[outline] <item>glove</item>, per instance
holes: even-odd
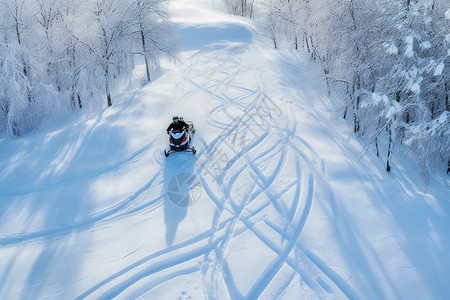
[[[167,131],[167,135],[168,134],[171,132]]]

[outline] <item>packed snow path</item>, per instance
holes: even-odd
[[[326,98],[321,97],[314,79],[315,69],[299,52],[269,49],[254,33],[250,21],[222,14],[194,1],[173,1],[171,9],[182,44],[181,60],[175,65],[167,63],[162,77],[148,86],[129,89],[118,103],[96,116],[78,120],[61,130],[48,130],[33,136],[11,141],[0,140],[5,158],[0,164],[0,257],[0,298],[68,298],[109,299],[113,298],[182,299],[299,299],[332,298],[343,299],[450,298],[448,285],[450,258],[448,180],[437,177],[425,191],[419,178],[406,176],[399,169],[396,175],[385,173],[379,160],[370,153],[358,161],[362,148],[345,130],[345,124],[334,119]],[[166,127],[174,113],[193,121],[197,129],[193,142],[198,154],[178,153],[165,158],[162,151],[167,145]]]

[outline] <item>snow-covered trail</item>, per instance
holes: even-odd
[[[425,191],[418,176],[401,171],[386,174],[377,158],[370,154],[358,160],[362,147],[352,138],[342,122],[334,119],[329,101],[318,92],[314,67],[299,52],[270,49],[255,35],[250,21],[226,15],[196,1],[172,1],[171,9],[183,49],[178,65],[166,64],[163,76],[151,84],[127,91],[114,106],[95,116],[76,117],[74,124],[58,130],[47,129],[37,135],[15,140],[1,140],[0,187],[0,298],[71,298],[228,299],[368,298],[373,299],[417,298],[442,299],[450,297],[448,284],[450,259],[448,178],[436,178]],[[165,159],[161,151],[168,144],[164,129],[174,113],[193,121],[197,129],[193,142],[198,154],[180,153]]]

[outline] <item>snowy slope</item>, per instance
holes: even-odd
[[[138,298],[155,299],[308,299],[321,298],[344,299],[450,299],[450,221],[449,178],[435,176],[425,188],[416,169],[399,159],[392,173],[386,173],[380,160],[370,152],[360,159],[363,147],[341,120],[335,120],[331,103],[318,90],[315,67],[299,52],[273,49],[255,34],[251,21],[224,14],[197,0],[175,0],[170,8],[182,46],[179,63],[165,64],[163,76],[147,86],[128,89],[112,107],[95,114],[76,116],[61,128],[45,127],[35,135],[16,139],[0,138],[0,299]],[[183,153],[164,158],[162,151],[167,145],[166,127],[174,113],[193,121],[197,129],[193,142],[198,154]],[[135,82],[143,75],[143,67],[137,67]]]

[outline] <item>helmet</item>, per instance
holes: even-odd
[[[174,116],[173,118],[173,122],[176,123],[180,122],[179,121],[179,117],[178,116]]]

